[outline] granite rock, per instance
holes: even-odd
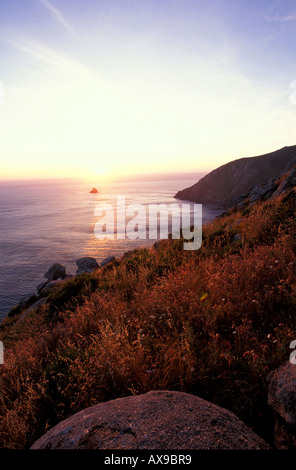
[[[193,395],[180,392],[164,391],[152,391],[145,394],[117,399],[95,405],[79,412],[55,426],[33,444],[31,449],[151,449],[174,449],[269,449],[269,445],[259,437],[232,413]]]

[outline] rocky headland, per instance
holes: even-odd
[[[176,199],[186,200],[201,204],[216,204],[226,208],[232,206],[235,201],[241,198],[243,194],[248,194],[253,188],[265,185],[266,194],[272,187],[273,183],[290,170],[296,165],[296,146],[289,146],[271,153],[255,157],[241,158],[223,165],[209,173],[192,186],[178,192],[175,196]]]

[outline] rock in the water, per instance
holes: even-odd
[[[93,189],[89,192],[91,193],[95,193],[93,194],[98,193],[98,190],[96,188],[92,188]]]
[[[91,257],[84,257],[77,260],[76,263],[78,267],[76,274],[80,274],[84,272],[90,273],[94,271],[96,269],[100,267],[96,260],[97,259],[95,259]]]
[[[65,277],[66,273],[66,268],[59,264],[60,263],[54,263],[45,274],[44,277],[48,279],[49,281],[53,281],[59,279],[59,278],[63,279]]]
[[[101,262],[100,265],[101,268],[114,261],[115,259],[115,257],[114,256],[110,256],[108,257]]]
[[[143,395],[126,397],[98,404],[86,409],[59,423],[33,444],[32,449],[150,449],[174,449],[269,449],[268,445],[232,413],[195,396],[180,392],[162,391],[153,391]]]
[[[285,449],[296,448],[296,365],[288,361],[276,370],[270,373],[267,378],[269,384],[268,393],[268,403],[272,408],[274,412],[276,420],[275,433],[275,446],[279,449]]]

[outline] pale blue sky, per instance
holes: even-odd
[[[296,106],[291,101],[290,83],[296,79],[296,2],[291,0],[65,0],[3,0],[0,4],[0,79],[4,85],[4,103],[0,105],[0,132],[1,178],[51,176],[81,176],[125,173],[210,170],[235,158],[262,154],[296,142]]]

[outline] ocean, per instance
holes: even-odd
[[[94,257],[99,262],[112,255],[118,258],[125,252],[138,247],[151,246],[155,240],[150,240],[110,239],[98,239],[93,230],[98,219],[95,215],[95,208],[100,204],[116,205],[117,196],[125,196],[127,207],[131,204],[161,204],[186,203],[173,198],[176,192],[197,182],[204,174],[178,176],[172,175],[138,178],[134,177],[123,180],[105,183],[97,182],[98,194],[89,194],[95,184],[71,179],[63,180],[0,181],[0,214],[1,228],[0,251],[0,320],[6,316],[9,310],[27,294],[36,292],[36,286],[45,280],[44,274],[52,264],[57,262],[66,267],[67,274],[75,274],[77,269],[76,260],[81,257],[88,256]],[[211,220],[223,210],[218,207],[203,205],[203,223]]]

